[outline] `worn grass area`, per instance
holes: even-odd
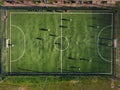
[[[0,88],[1,86],[0,90],[8,90],[8,88],[14,90],[20,90],[18,89],[23,90],[97,90],[95,89],[100,90],[116,90],[111,88],[111,79],[110,81],[109,77],[17,77],[19,76],[15,77],[9,77],[2,83],[0,83]],[[47,78],[47,82],[46,79],[46,78]]]
[[[32,12],[26,13],[27,12],[19,13],[15,12],[10,14],[10,26],[8,31],[9,35],[8,36],[10,40],[9,44],[10,43],[14,44],[14,47],[9,48],[9,50],[8,57],[11,63],[10,62],[11,71],[14,72],[81,72],[102,73],[111,73],[111,63],[113,53],[112,52],[112,25],[112,17],[111,13],[98,14],[92,13],[91,12],[87,13],[82,12],[82,14],[79,13],[81,12],[69,13],[36,13]]]

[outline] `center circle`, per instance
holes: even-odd
[[[59,50],[60,51],[65,51],[69,46],[69,41],[67,37],[63,36],[59,36],[55,38],[54,43],[55,49]]]

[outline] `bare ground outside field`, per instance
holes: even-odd
[[[111,80],[109,79],[95,77],[90,79],[90,77],[86,79],[84,78],[79,79],[81,80],[75,80],[63,81],[65,80],[61,81],[57,81],[53,79],[51,82],[49,82],[50,78],[48,78],[47,82],[44,83],[43,79],[41,83],[41,80],[39,80],[39,83],[35,82],[34,84],[30,82],[32,81],[30,80],[26,82],[25,80],[24,80],[16,82],[16,83],[12,80],[13,78],[11,80],[7,80],[2,83],[0,83],[0,90],[9,90],[7,89],[14,90],[97,90],[95,89],[100,90],[116,90],[115,88],[111,88]],[[38,85],[35,85],[36,84]]]
[[[25,3],[18,3],[14,2],[16,3],[10,3],[6,2],[5,1],[3,5],[8,6],[46,6],[50,7],[48,6],[56,7],[60,7],[64,6],[71,7],[115,7],[115,4],[100,4],[102,3],[96,4],[98,3],[94,4],[96,3],[91,4],[87,4],[81,3],[83,4],[78,3],[79,0],[75,0],[75,3],[71,3],[70,0],[48,0],[47,4],[46,2],[45,4],[42,0],[40,3],[32,3],[34,2],[28,0],[28,1],[23,2]]]

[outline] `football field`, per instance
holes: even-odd
[[[8,20],[7,41],[7,48],[8,52],[7,54],[8,62],[7,60],[8,65],[7,72],[15,72],[19,73],[23,72],[27,73],[31,72],[34,73],[36,72],[45,73],[93,73],[112,74],[113,55],[113,50],[114,46],[113,41],[113,13],[101,12],[100,13],[96,12],[63,12],[65,13],[57,12],[11,12],[13,11],[9,12]]]

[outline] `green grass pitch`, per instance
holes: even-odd
[[[53,12],[55,13],[41,12],[10,12],[9,18],[8,33],[9,44],[13,44],[11,45],[13,46],[9,45],[8,52],[8,65],[9,67],[7,71],[10,72],[46,72],[75,73],[75,72],[79,73],[83,72],[84,73],[111,73],[113,57],[113,49],[112,51],[113,45],[112,41],[113,39],[113,32],[112,17],[113,17],[112,13],[103,13],[85,12],[87,13],[81,12],[73,12],[61,13]]]

